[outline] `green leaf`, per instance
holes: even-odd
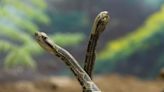
[[[18,50],[13,50],[6,58],[5,63],[5,67],[8,68],[13,68],[18,66],[34,68],[36,67],[36,64],[32,58],[27,52],[26,54],[26,51],[22,49]]]
[[[18,46],[15,46],[15,45],[5,41],[6,40],[0,40],[0,52],[3,52],[1,51],[6,52],[14,49]]]
[[[140,51],[148,49],[156,45],[160,45],[161,43],[159,41],[163,42],[164,30],[163,32],[164,26],[163,28],[164,22],[164,7],[162,7],[161,10],[155,13],[148,17],[144,24],[140,27],[138,28],[133,32],[124,37],[117,39],[108,43],[106,47],[98,54],[98,59],[101,60],[116,61],[121,60],[125,58],[127,58],[134,53],[138,51]],[[153,40],[155,41],[152,41]]]
[[[63,46],[74,46],[78,44],[83,41],[84,37],[85,37],[84,34],[80,33],[63,33],[65,34],[61,33],[57,33],[55,34],[51,36],[50,36],[54,41],[56,44]]]

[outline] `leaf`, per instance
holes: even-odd
[[[149,48],[154,47],[152,46],[163,44],[158,41],[162,41],[160,42],[164,41],[162,40],[164,35],[164,31],[162,30],[164,27],[163,28],[164,22],[164,9],[162,8],[161,10],[155,13],[148,17],[144,24],[133,32],[124,37],[120,38],[108,43],[106,47],[98,54],[98,59],[101,60],[116,61],[121,60],[125,58],[127,58],[134,53],[138,51],[147,50],[145,49],[149,50]],[[153,40],[155,41],[152,41]]]
[[[16,48],[16,46],[10,43],[3,40],[0,40],[0,51],[6,52],[12,50]]]
[[[74,46],[78,44],[83,41],[84,37],[85,37],[84,34],[80,33],[63,33],[65,34],[60,33],[56,33],[56,34],[50,36],[54,41],[56,44],[63,46]]]
[[[18,51],[18,50],[11,51],[13,52],[9,54],[6,58],[5,63],[5,67],[8,68],[13,68],[18,66],[27,67],[28,68],[29,67],[34,69],[36,66],[36,64],[32,58],[27,52],[26,54],[26,50],[25,52],[22,48],[21,50]]]
[[[12,51],[6,56],[4,64],[5,67],[12,67],[14,61],[16,61],[17,54],[15,50]]]

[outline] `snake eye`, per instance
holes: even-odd
[[[48,38],[46,36],[42,36],[42,40],[43,38],[44,40]]]

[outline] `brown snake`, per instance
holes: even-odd
[[[92,80],[92,73],[95,61],[96,56],[96,52],[95,51],[98,39],[100,35],[105,29],[109,21],[109,16],[107,11],[102,11],[104,12],[100,12],[95,19],[92,29],[90,36],[90,37],[87,49],[85,60],[84,69],[90,77]]]
[[[35,37],[40,46],[49,52],[60,58],[71,70],[74,74],[83,88],[83,92],[101,92],[99,88],[96,85],[90,78],[88,75],[78,63],[74,57],[67,51],[56,44],[51,41],[53,40],[50,40],[50,39],[45,33],[41,32],[36,32],[35,35]]]
[[[36,40],[40,46],[49,52],[60,58],[71,70],[74,74],[83,88],[83,92],[101,92],[101,91],[91,79],[89,75],[85,72],[87,72],[91,75],[92,70],[93,66],[92,64],[93,64],[95,57],[95,53],[94,51],[96,46],[92,46],[95,45],[96,45],[99,35],[105,29],[107,22],[108,24],[109,15],[108,17],[108,12],[104,11],[105,12],[101,12],[96,18],[93,27],[90,39],[88,46],[86,58],[85,63],[85,70],[81,67],[75,58],[67,51],[61,47],[54,43],[53,42],[45,33],[41,32],[36,32],[35,35]],[[90,67],[92,68],[87,68]]]

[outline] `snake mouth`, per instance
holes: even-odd
[[[50,52],[54,51],[53,50],[53,43],[48,37],[46,33],[42,32],[35,32],[34,36],[35,35],[36,42],[37,41],[41,47]]]
[[[45,34],[47,33],[41,32],[35,32],[34,36],[35,34],[35,39],[38,40],[43,40],[44,38],[44,40],[48,38],[49,37]]]

